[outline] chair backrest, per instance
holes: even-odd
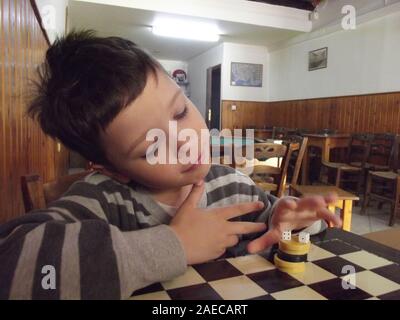
[[[396,135],[395,138],[392,156],[391,158],[390,165],[391,170],[397,173],[399,172],[400,166],[400,158],[399,160],[400,152],[400,135]]]
[[[284,156],[286,152],[286,148],[284,145],[272,143],[257,143],[255,144],[254,145],[254,158],[258,160],[263,161],[267,160],[271,158],[280,158]]]
[[[90,171],[83,172],[71,175],[65,176],[51,182],[43,183],[41,178],[38,174],[26,175],[21,177],[21,187],[25,211],[25,212],[29,212],[33,210],[42,209],[46,208],[48,204],[57,199],[61,197],[68,189],[73,183],[81,179],[90,173]]]
[[[282,162],[280,167],[276,167],[267,165],[255,165],[251,167],[241,168],[236,168],[244,173],[249,175],[254,181],[259,182],[269,182],[267,176],[274,178],[273,182],[276,186],[276,190],[271,193],[278,197],[282,197],[284,193],[286,188],[287,174],[289,166],[289,163],[293,153],[297,150],[300,150],[300,143],[289,143],[291,142],[280,145],[277,145],[279,150],[279,155],[284,150]]]
[[[292,176],[290,184],[293,185],[297,185],[298,180],[301,168],[308,142],[308,139],[309,138],[295,135],[293,136],[288,136],[286,141],[293,144],[292,149],[293,147],[292,157],[291,161],[294,161]]]
[[[272,135],[272,139],[281,140],[285,137],[286,137],[287,133],[287,128],[281,127],[273,127]]]
[[[365,133],[357,133],[351,135],[347,156],[347,163],[350,164],[356,162],[360,162],[360,167],[364,168],[370,153],[371,143],[373,139],[373,134]]]
[[[395,144],[395,139],[396,135],[391,133],[383,133],[379,134],[374,134],[371,143],[370,151],[367,162],[369,163],[387,166],[389,167],[391,159],[393,155]]]
[[[253,143],[253,154],[248,154],[247,150],[247,146],[243,146],[241,147],[235,148],[234,155],[234,168],[242,168],[248,165],[248,161],[254,161],[255,159],[259,161],[265,161],[269,159],[274,158],[281,159],[285,155],[286,151],[286,146],[279,144],[267,142],[261,143]]]
[[[287,150],[282,162],[280,175],[279,175],[277,183],[278,187],[277,191],[275,195],[279,198],[283,196],[286,189],[287,174],[288,172],[289,164],[293,154],[295,151],[299,151],[301,147],[299,143],[297,142],[287,142],[289,143],[285,143],[287,147]]]

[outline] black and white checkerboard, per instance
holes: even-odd
[[[343,239],[333,237],[329,239],[313,239],[304,274],[290,275],[278,271],[270,258],[254,255],[226,259],[189,267],[185,274],[171,281],[155,284],[135,292],[130,299],[137,299],[156,300],[160,299],[175,300],[238,300],[251,299],[270,300],[274,299],[281,300],[303,299],[307,300],[344,299],[400,299],[400,268],[399,264],[383,257],[379,254],[373,253]],[[355,271],[355,276],[351,278],[343,267],[348,266]],[[351,288],[345,289],[342,283],[356,285]]]

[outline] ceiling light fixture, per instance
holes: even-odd
[[[216,25],[208,23],[201,22],[197,22],[185,20],[168,18],[158,18],[154,23],[152,29],[153,34],[160,36],[193,40],[201,41],[216,42],[219,40],[219,31]]]

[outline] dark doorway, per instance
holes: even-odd
[[[221,93],[221,65],[218,65],[207,69],[207,83],[206,114],[206,122],[209,129],[216,129],[220,130],[220,115]]]

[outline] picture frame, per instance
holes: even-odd
[[[308,62],[309,67],[309,71],[313,71],[321,69],[327,68],[328,64],[328,47],[326,47],[315,50],[309,52],[309,64]]]
[[[263,64],[257,64],[237,62],[231,62],[231,75],[230,82],[231,86],[254,87],[263,87]]]

